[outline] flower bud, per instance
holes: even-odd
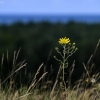
[[[77,50],[78,50],[78,48],[74,49]]]
[[[71,44],[72,43],[69,43],[69,47]]]
[[[75,46],[75,43],[74,43],[71,45]]]
[[[75,49],[75,46],[72,46],[72,49]]]
[[[52,56],[55,58],[56,58],[56,56]]]
[[[55,50],[58,50],[60,48],[56,47],[55,46]]]

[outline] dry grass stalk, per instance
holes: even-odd
[[[43,64],[41,64],[38,69],[32,81],[32,82],[29,87],[26,93],[27,94],[31,92],[33,90],[31,89],[35,89],[34,88],[39,82],[40,81],[44,78],[47,73],[46,71],[38,80],[36,78],[39,73],[41,68],[42,68]],[[24,98],[22,99],[25,100],[26,100],[28,96],[28,95]]]

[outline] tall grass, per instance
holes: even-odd
[[[94,62],[93,61],[97,50],[99,45],[100,45],[100,40],[99,40],[94,52],[90,57],[87,63],[86,64],[83,62],[84,71],[80,79],[75,82],[73,87],[72,85],[71,87],[71,79],[73,72],[75,64],[75,62],[74,60],[72,66],[70,66],[69,72],[69,76],[67,80],[68,85],[66,86],[66,90],[61,88],[61,83],[59,80],[59,78],[61,66],[60,66],[54,83],[53,84],[52,80],[43,81],[42,85],[39,86],[40,83],[41,85],[41,80],[43,80],[43,78],[45,78],[48,73],[48,72],[45,71],[38,79],[37,77],[40,73],[40,71],[44,66],[45,68],[44,64],[41,64],[37,70],[36,73],[32,79],[30,83],[30,85],[25,86],[21,85],[20,88],[16,88],[16,84],[15,81],[17,75],[19,71],[27,65],[27,64],[24,60],[18,63],[17,62],[18,57],[20,50],[20,48],[17,53],[15,50],[13,60],[12,69],[8,76],[3,80],[1,80],[2,74],[1,76],[2,71],[2,67],[4,62],[3,63],[4,58],[4,54],[3,53],[2,58],[0,70],[0,100],[100,100],[100,72],[98,71],[95,73],[93,70],[95,66]],[[9,60],[8,57],[8,51],[7,54],[7,61]]]

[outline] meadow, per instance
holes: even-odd
[[[93,73],[94,65],[93,61],[94,57],[99,45],[100,45],[100,40],[99,40],[94,52],[90,57],[86,65],[83,63],[84,68],[84,72],[79,80],[78,79],[72,87],[71,80],[71,76],[72,76],[75,65],[75,60],[72,64],[69,69],[67,69],[68,67],[68,57],[72,55],[78,49],[75,47],[75,43],[72,44],[72,46],[68,37],[68,40],[65,36],[65,38],[60,38],[59,43],[60,44],[63,46],[63,56],[57,47],[55,48],[60,55],[61,55],[63,59],[62,61],[56,58],[56,56],[53,57],[58,61],[60,61],[60,64],[58,72],[54,84],[52,80],[44,80],[46,76],[47,78],[48,76],[49,72],[44,72],[41,76],[37,78],[38,75],[40,71],[43,67],[44,65],[43,63],[41,64],[36,72],[36,73],[31,81],[30,85],[28,86],[29,85],[24,86],[24,85],[20,83],[20,87],[18,88],[17,88],[14,80],[15,77],[21,69],[27,65],[28,64],[24,61],[21,61],[21,62],[17,64],[16,61],[17,61],[20,50],[17,53],[15,50],[14,54],[13,63],[13,68],[11,72],[8,76],[3,82],[0,79],[0,100],[100,100],[100,74],[99,72]],[[2,57],[1,68],[3,63],[4,57],[3,55]],[[68,70],[68,72],[66,73],[65,74],[65,70]],[[66,75],[68,76],[66,81],[65,82],[66,76]],[[67,60],[66,57],[66,53],[67,55]],[[2,73],[2,69],[1,69],[1,73]],[[65,46],[68,45],[68,47]],[[62,78],[61,76],[62,73]],[[20,82],[20,79],[19,80]]]
[[[1,58],[0,75],[0,100],[100,100],[100,71],[99,66],[100,68],[99,57],[100,42],[99,35],[99,24],[90,24],[90,25],[83,23],[77,23],[71,22],[67,24],[63,24],[59,23],[53,24],[47,22],[39,23],[31,23],[31,22],[26,25],[21,23],[16,23],[9,26],[5,25],[1,25],[0,28],[0,47],[1,45],[0,54]]]

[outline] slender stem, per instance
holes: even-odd
[[[65,77],[64,78],[65,71],[64,73],[65,68],[66,56],[66,45],[63,45],[63,67],[62,65],[63,69],[63,83],[66,91],[66,87],[65,80],[64,81]]]
[[[63,48],[64,48],[63,55],[63,82],[64,80],[64,74],[65,62],[65,56],[66,52],[65,54],[66,50],[66,47],[65,49],[66,45],[64,45]]]
[[[63,82],[64,80],[64,62],[63,64]]]

